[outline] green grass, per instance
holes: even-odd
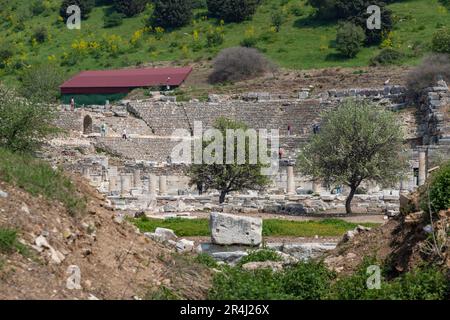
[[[356,228],[357,224],[347,222],[337,219],[327,219],[316,221],[291,221],[283,220],[269,219],[263,221],[263,235],[279,237],[286,236],[299,237],[330,236],[342,236],[346,231]],[[154,232],[157,227],[172,229],[179,237],[204,236],[210,236],[209,223],[209,219],[197,219],[193,220],[181,219],[170,219],[164,220],[156,219],[140,218],[132,221],[142,232]],[[369,227],[374,227],[378,225],[369,223],[363,225]]]
[[[25,27],[23,31],[14,30],[13,24],[9,22],[9,17],[17,18],[29,2],[15,1],[18,8],[9,14],[7,11],[0,13],[0,30],[6,43],[13,42],[17,58],[28,64],[54,59],[59,64],[62,60],[63,54],[73,51],[71,45],[75,40],[100,41],[107,36],[116,35],[120,37],[118,54],[113,55],[107,50],[97,50],[95,54],[77,55],[75,65],[65,67],[69,74],[86,69],[99,69],[123,67],[158,61],[177,61],[181,64],[211,59],[223,48],[239,45],[243,38],[251,34],[258,39],[257,46],[273,60],[283,67],[297,69],[332,67],[351,67],[366,66],[372,58],[381,50],[377,47],[364,48],[354,59],[341,59],[333,45],[337,27],[335,23],[323,24],[309,18],[313,8],[306,5],[306,0],[293,0],[289,1],[265,0],[252,19],[239,24],[235,23],[224,24],[224,42],[220,47],[209,48],[205,46],[206,34],[211,27],[216,27],[218,22],[214,19],[206,18],[206,10],[195,11],[195,21],[188,26],[164,34],[161,39],[157,39],[154,34],[145,34],[136,48],[129,43],[134,32],[144,27],[144,23],[151,13],[151,8],[136,17],[125,19],[123,25],[108,29],[103,28],[103,18],[108,7],[95,7],[88,20],[82,22],[81,30],[68,30],[62,22],[58,21],[60,0],[49,0],[52,5],[51,14],[47,16],[32,16],[25,20]],[[448,11],[436,0],[410,0],[396,3],[389,6],[393,11],[396,24],[392,37],[392,46],[407,56],[403,64],[415,64],[427,50],[433,34],[441,25],[447,25],[450,18]],[[47,26],[50,36],[49,41],[32,47],[31,40],[33,30],[38,26]],[[270,31],[272,13],[280,10],[284,13],[285,18],[279,34]],[[13,80],[14,68],[9,66],[6,70],[0,70],[0,75],[10,75],[9,80]],[[198,31],[200,45],[195,45],[193,31]],[[424,48],[418,52],[412,50],[415,44],[419,44]],[[299,7],[301,15],[294,15],[292,7]]]
[[[74,215],[82,212],[85,207],[85,199],[76,193],[76,189],[72,181],[64,175],[62,171],[58,169],[56,170],[52,169],[50,165],[43,161],[36,159],[29,155],[23,155],[11,152],[4,149],[0,148],[0,180],[13,184],[35,196],[41,195],[50,200],[54,200],[59,201],[65,205],[70,214]]]
[[[10,253],[18,252],[26,257],[29,253],[28,248],[24,245],[18,241],[18,238],[17,231],[12,229],[6,228],[0,228],[0,253],[7,254],[12,254]]]

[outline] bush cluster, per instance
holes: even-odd
[[[370,60],[370,64],[373,66],[384,65],[389,65],[397,63],[405,56],[400,52],[394,49],[390,48],[386,48],[386,49],[381,50],[377,55]]]
[[[252,17],[261,1],[262,0],[207,0],[207,5],[209,13],[213,16],[226,22],[241,22],[248,19]]]
[[[216,300],[340,300],[420,300],[431,299],[436,300],[445,299],[448,293],[449,284],[444,273],[436,267],[428,266],[413,270],[389,281],[384,278],[381,279],[381,287],[377,289],[369,289],[367,285],[367,267],[375,262],[371,259],[365,259],[361,266],[354,274],[337,278],[335,273],[329,271],[323,263],[311,262],[303,262],[279,272],[274,272],[269,269],[250,271],[243,270],[239,267],[223,267],[222,272],[215,275],[212,288],[209,293],[209,298]]]
[[[116,11],[128,17],[132,17],[144,11],[149,0],[114,0],[114,6]]]
[[[253,48],[235,47],[222,50],[213,62],[213,71],[209,77],[209,83],[216,83],[233,82],[253,78],[261,75],[269,71],[274,70],[274,65],[262,54],[257,50]]]
[[[192,4],[191,0],[154,0],[154,11],[152,16],[150,22],[155,26],[166,28],[174,28],[181,27],[187,25],[191,21],[192,15]]]
[[[348,58],[353,58],[360,52],[365,40],[365,35],[364,31],[361,27],[354,24],[350,22],[345,22],[338,27],[336,39],[336,49],[344,56]]]
[[[426,190],[424,190],[421,196],[421,206],[423,210],[428,212],[431,206],[432,213],[436,213],[441,210],[445,210],[450,208],[450,161],[442,166],[437,172],[432,175],[429,182]]]

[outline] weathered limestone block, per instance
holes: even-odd
[[[194,241],[186,240],[187,239],[182,239],[176,243],[176,248],[179,253],[192,252],[194,249],[195,244]]]
[[[262,240],[262,219],[258,218],[244,217],[220,213],[211,213],[211,218],[210,222],[212,243],[223,245],[231,245],[236,244],[257,246],[261,244]]]
[[[163,242],[171,240],[172,241],[176,241],[178,237],[176,235],[173,230],[164,228],[157,228],[154,233],[145,233],[144,235],[154,240],[159,242]]]

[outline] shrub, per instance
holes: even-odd
[[[329,292],[331,285],[331,280],[335,277],[334,273],[330,272],[323,263],[308,262],[304,262],[288,269],[284,272],[280,278],[282,289],[285,294],[294,296],[296,299],[305,300],[317,300],[321,299]]]
[[[450,84],[450,55],[440,54],[433,54],[424,58],[421,64],[412,70],[407,76],[407,85],[409,96],[414,99],[416,99],[420,97],[422,91],[426,88],[433,86],[435,86],[440,77],[443,77],[446,82]]]
[[[226,22],[241,22],[248,19],[252,17],[261,1],[259,0],[207,0],[207,5],[209,13],[213,16],[223,20]]]
[[[117,26],[122,25],[124,16],[123,14],[115,12],[112,13],[104,16],[104,26],[105,28],[109,28]]]
[[[243,270],[239,267],[224,267],[221,273],[216,274],[213,280],[213,286],[209,293],[209,298],[216,300],[271,300],[275,299],[286,300],[301,299],[306,300],[321,299],[329,289],[334,275],[332,272],[328,271],[322,263],[304,262],[280,272],[274,272],[269,269],[250,271]]]
[[[255,36],[248,36],[250,37],[246,37],[241,40],[240,44],[242,47],[251,48],[255,48],[257,46],[258,40]]]
[[[275,251],[271,250],[260,250],[256,251],[250,252],[250,254],[244,257],[239,261],[239,265],[243,265],[250,262],[256,262],[275,261],[279,261],[283,260],[281,258]]]
[[[155,0],[154,4],[155,8],[151,20],[154,25],[165,28],[174,28],[181,27],[187,25],[191,21],[192,15],[192,7],[191,0]]]
[[[380,299],[399,300],[441,300],[445,299],[446,295],[449,291],[450,288],[448,280],[442,271],[434,266],[425,266],[406,273],[385,286],[379,293]]]
[[[20,78],[21,81],[20,92],[23,96],[29,99],[35,99],[42,102],[56,102],[60,95],[59,86],[63,82],[64,78],[62,70],[54,64],[41,64],[39,65],[35,65],[25,71]]]
[[[64,22],[70,15],[67,14],[67,8],[72,5],[76,5],[80,8],[81,12],[81,17],[86,20],[89,16],[90,11],[91,12],[95,5],[95,0],[63,0],[60,9],[60,16],[64,18]]]
[[[0,68],[4,62],[10,59],[14,56],[15,53],[13,48],[5,43],[0,43]]]
[[[284,20],[283,14],[279,11],[276,12],[271,15],[272,26],[275,28],[276,32],[279,32],[280,30],[281,25],[283,24]]]
[[[354,58],[360,51],[363,45],[365,38],[364,30],[360,27],[348,22],[342,24],[338,29],[336,39],[336,49],[344,56],[350,58]]]
[[[51,123],[54,114],[50,106],[36,104],[19,97],[15,93],[0,86],[0,116],[0,147],[4,147],[14,151],[33,151],[42,141],[47,135],[53,132]]]
[[[370,63],[372,66],[383,65],[388,65],[397,63],[401,59],[405,56],[404,55],[395,49],[387,48],[385,49],[384,49],[378,54],[374,57],[371,59]]]
[[[267,269],[252,271],[245,271],[239,268],[235,268],[225,267],[221,273],[216,274],[213,280],[213,285],[208,295],[208,298],[214,300],[261,300],[284,299],[293,299],[293,297],[285,294],[282,289],[279,279],[279,276],[271,270]]]
[[[224,41],[224,37],[223,33],[222,28],[214,28],[216,29],[211,28],[207,33],[206,37],[207,39],[207,47],[211,47],[220,46]]]
[[[33,39],[34,39],[39,43],[44,43],[48,38],[48,32],[46,28],[47,27],[41,26],[34,29],[33,34]]]
[[[450,29],[446,28],[442,28],[435,32],[432,39],[432,43],[431,47],[433,52],[445,54],[450,54]]]
[[[128,17],[131,17],[136,15],[144,11],[149,0],[114,0],[114,7],[117,12],[122,14]]]
[[[28,251],[27,247],[18,241],[17,236],[17,231],[12,229],[4,228],[0,228],[0,253],[9,254],[16,252],[18,252],[24,255],[25,255],[29,252]]]
[[[41,14],[46,11],[46,8],[43,2],[43,1],[38,0],[34,0],[31,4],[30,9],[32,14],[37,16]]]
[[[213,71],[209,76],[209,83],[221,83],[229,81],[238,81],[253,78],[261,75],[266,72],[275,70],[274,65],[257,50],[252,48],[236,47],[235,47],[222,50],[213,62]]]
[[[428,194],[429,192],[429,200],[432,212],[435,213],[439,212],[441,210],[445,210],[450,208],[450,162],[446,162],[437,172],[433,174],[429,182],[429,190],[424,191],[421,197],[421,206],[424,211],[429,211]]]

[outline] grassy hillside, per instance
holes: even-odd
[[[153,10],[150,6],[139,16],[125,19],[121,26],[105,29],[103,20],[105,15],[111,12],[111,8],[104,6],[94,8],[88,20],[82,22],[81,30],[69,30],[61,20],[59,13],[60,0],[45,0],[46,11],[36,16],[32,14],[30,9],[32,1],[21,1],[15,0],[6,2],[10,6],[16,6],[15,10],[2,10],[0,14],[0,31],[2,35],[0,47],[12,49],[15,55],[10,59],[0,62],[0,77],[11,80],[27,66],[44,61],[53,61],[63,66],[66,72],[70,74],[85,69],[99,69],[131,66],[158,61],[177,61],[180,65],[195,61],[212,59],[221,48],[239,45],[244,38],[257,38],[256,46],[282,67],[297,69],[303,69],[339,66],[363,66],[368,64],[371,57],[375,56],[379,51],[378,47],[365,48],[353,59],[341,58],[334,47],[334,40],[336,36],[336,24],[320,24],[310,16],[313,9],[305,4],[307,0],[264,0],[252,20],[238,24],[234,23],[221,25],[217,20],[208,18],[206,10],[200,9],[195,12],[194,20],[189,26],[169,32],[157,33],[144,31],[145,23]],[[450,24],[450,13],[436,0],[408,0],[389,5],[394,12],[395,28],[386,43],[406,54],[403,64],[414,64],[425,54],[432,35],[438,28]],[[211,48],[206,46],[206,34],[211,30],[217,30],[222,29],[224,37],[223,45]],[[282,11],[284,19],[280,32],[275,32],[271,26],[271,15],[277,11]],[[38,27],[46,27],[48,38],[42,44],[35,41],[33,35]]]

